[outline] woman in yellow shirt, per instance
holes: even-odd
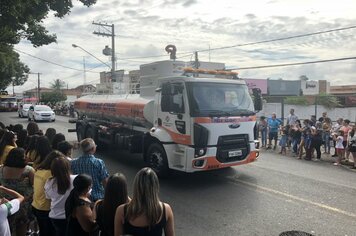
[[[41,234],[42,235],[55,235],[55,232],[53,226],[49,217],[50,207],[51,201],[46,198],[44,187],[47,180],[52,176],[51,171],[51,167],[52,161],[58,157],[65,157],[63,154],[57,151],[53,151],[48,154],[44,160],[40,164],[34,175],[34,181],[33,190],[34,190],[32,206],[32,210],[37,220]]]
[[[6,159],[8,154],[13,148],[17,147],[16,143],[17,137],[15,133],[7,130],[3,135],[0,142],[0,165],[3,165]]]

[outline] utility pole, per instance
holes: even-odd
[[[85,56],[83,56],[83,65],[84,73],[83,77],[84,81],[83,80],[85,86],[86,84],[86,69]]]
[[[40,98],[41,100],[40,95],[40,73],[37,73],[38,77],[38,92],[37,90],[38,94],[38,104],[40,104]]]
[[[115,72],[115,60],[116,62],[115,53],[115,33],[114,24],[109,25],[111,24],[99,23],[94,22],[91,24],[99,26],[99,31],[94,31],[93,33],[98,35],[107,37],[111,37],[112,41],[111,56],[111,60],[112,64],[111,69],[111,73],[112,81],[116,79]],[[106,31],[106,32],[101,31],[102,28]],[[109,32],[110,33],[106,33],[107,32]]]
[[[198,57],[198,53],[196,50],[195,55],[194,68],[197,69],[201,66],[200,65]],[[197,73],[193,76],[195,77],[199,77],[199,73]]]

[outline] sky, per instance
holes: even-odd
[[[64,80],[69,89],[84,84],[84,63],[87,72],[85,73],[87,84],[97,84],[99,80],[99,72],[111,69],[100,61],[111,65],[110,57],[103,55],[102,51],[107,44],[111,48],[111,38],[97,35],[92,32],[101,30],[92,21],[115,25],[116,68],[127,71],[139,69],[139,65],[156,61],[170,59],[164,49],[169,43],[177,46],[177,59],[185,61],[194,60],[194,52],[198,51],[199,60],[225,63],[227,68],[235,68],[241,78],[298,80],[300,75],[305,75],[311,80],[327,80],[332,85],[341,85],[356,84],[356,60],[352,60],[295,66],[260,69],[237,69],[247,67],[324,60],[356,56],[356,28],[274,42],[217,49],[223,47],[263,41],[348,27],[356,26],[356,1],[350,0],[329,1],[319,0],[251,0],[245,1],[225,0],[98,0],[96,4],[88,8],[78,1],[73,1],[74,6],[70,14],[61,19],[55,17],[52,11],[43,22],[48,31],[57,35],[57,43],[35,48],[26,40],[22,40],[15,48],[20,51],[21,61],[28,65],[32,73],[41,73],[41,87],[48,87],[56,79]],[[37,75],[30,74],[28,80],[24,85],[15,87],[15,94],[37,87]],[[73,43],[84,49],[72,48]],[[95,56],[88,55],[84,50]],[[58,66],[50,63],[55,63],[63,66]],[[13,91],[11,86],[8,90]]]

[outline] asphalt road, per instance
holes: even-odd
[[[278,235],[282,232],[296,230],[307,232],[316,235],[356,235],[356,173],[346,167],[335,167],[328,161],[316,162],[310,162],[298,160],[294,158],[280,155],[271,151],[262,153],[258,161],[247,165],[216,171],[190,174],[175,172],[168,178],[160,180],[161,188],[161,200],[169,203],[172,207],[175,215],[176,235]],[[96,154],[104,160],[110,172],[123,172],[128,179],[130,193],[134,175],[144,164],[140,155],[133,155],[123,152],[105,150]],[[44,130],[48,127],[53,127],[67,135],[67,140],[73,141],[76,139],[75,134],[66,132],[68,128],[74,128],[73,124],[67,123],[68,118],[58,116],[55,123],[39,123],[40,127]],[[18,118],[15,113],[0,113],[0,120],[7,125],[18,123],[27,124],[27,120]]]

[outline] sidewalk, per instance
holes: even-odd
[[[331,148],[331,154],[322,153],[320,161],[323,162],[327,162],[331,164],[335,162],[336,161],[336,157],[332,157],[332,155],[334,152],[334,148]],[[260,148],[260,152],[262,153],[266,152],[267,153],[274,153],[277,155],[281,156],[285,156],[284,154],[279,154],[280,150],[280,149],[279,145],[276,149],[277,150],[262,148]],[[348,169],[353,166],[352,154],[350,152],[349,161],[344,161],[346,160],[341,161],[341,165],[344,167]],[[287,152],[286,156],[295,158],[297,158],[297,155],[292,153],[292,150],[287,148]],[[314,158],[310,161],[315,161],[316,154],[314,151]],[[305,154],[304,154],[301,160],[304,160]],[[355,171],[356,171],[356,170],[352,170]]]

